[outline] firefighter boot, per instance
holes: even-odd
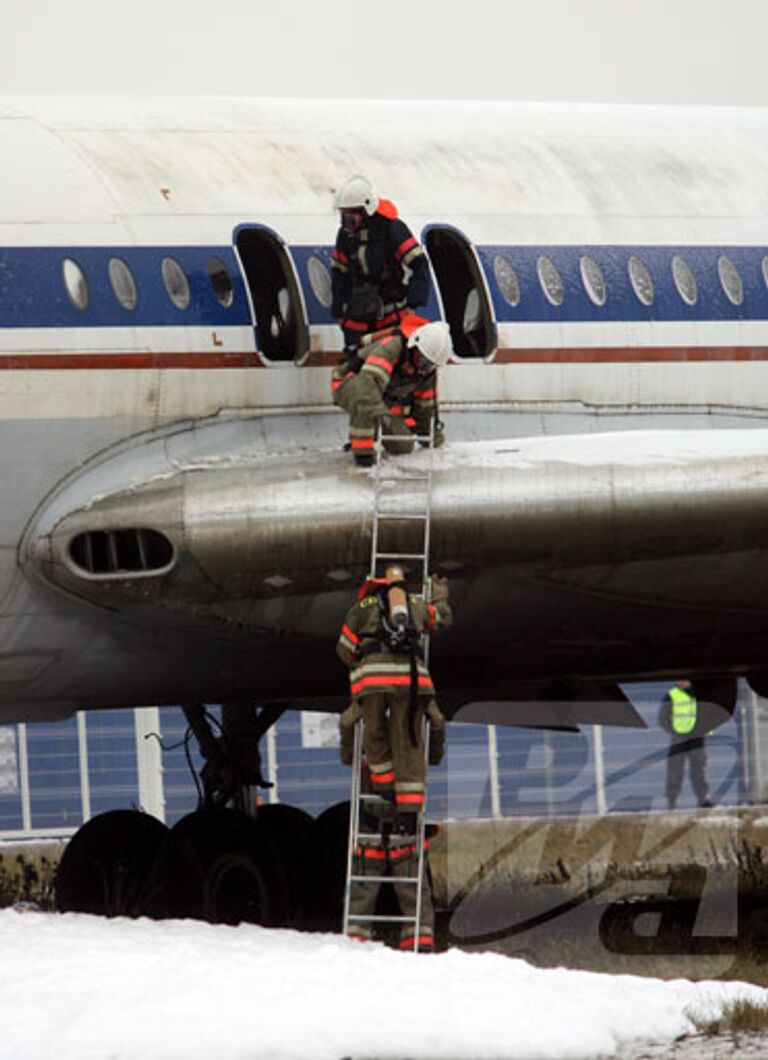
[[[397,815],[396,829],[398,834],[402,836],[415,836],[417,831],[417,813],[412,811],[401,812],[400,810]]]

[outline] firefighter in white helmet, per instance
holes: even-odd
[[[334,207],[340,211],[341,220],[332,257],[332,315],[339,321],[344,333],[345,354],[351,361],[363,335],[397,323],[402,315],[426,304],[429,293],[429,274],[427,260],[421,247],[390,201],[378,197],[369,181],[364,176],[352,176],[340,187],[334,198]]]
[[[334,402],[349,413],[349,444],[356,463],[367,467],[373,463],[376,428],[381,423],[383,435],[398,436],[382,442],[389,452],[410,453],[414,444],[414,434],[426,439],[434,422],[434,445],[441,446],[444,440],[444,427],[439,418],[437,370],[446,364],[453,352],[449,326],[443,322],[430,322],[413,314],[403,317],[397,325],[375,336],[359,348],[360,369],[355,370],[343,361],[334,370],[332,380]]]

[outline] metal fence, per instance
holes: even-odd
[[[649,727],[645,730],[586,727],[578,733],[460,724],[450,725],[445,761],[430,771],[428,810],[433,817],[555,816],[665,809],[665,773],[669,736],[657,726],[658,706],[667,686],[657,683],[625,686],[625,690]],[[0,839],[71,835],[88,818],[111,808],[139,807],[172,824],[197,806],[197,793],[189,762],[199,769],[201,763],[193,741],[184,748],[185,718],[177,708],[145,708],[133,711],[96,711],[61,722],[0,727]],[[337,718],[325,714],[285,714],[263,740],[265,771],[274,785],[266,799],[297,805],[314,815],[349,796],[349,775],[338,759]],[[743,685],[734,717],[707,738],[708,773],[713,802],[727,806],[765,800],[763,748],[768,749],[768,708]],[[695,806],[688,776],[678,806]]]

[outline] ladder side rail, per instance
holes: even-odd
[[[354,742],[352,772],[352,781],[350,799],[350,818],[348,838],[347,867],[344,897],[343,932],[347,936],[350,919],[351,889],[351,882],[354,854],[359,842],[359,817],[363,739],[362,735],[363,720],[359,717],[354,726]]]
[[[424,526],[424,554],[423,577],[423,596],[428,605],[431,600],[431,581],[429,569],[429,554],[431,543],[432,489],[432,483],[434,468],[434,436],[435,422],[434,417],[430,420],[429,443],[428,472],[425,507],[427,516]],[[422,637],[422,648],[424,663],[427,668],[429,664],[429,650],[430,640],[428,635]]]
[[[425,867],[425,851],[424,847],[426,827],[426,780],[428,767],[430,727],[429,719],[425,716],[422,731],[423,735],[425,778],[425,802],[418,816],[417,833],[416,841],[418,845],[416,909],[415,913],[416,927],[414,938],[414,952],[419,952],[422,917],[423,895]]]
[[[374,468],[374,506],[372,522],[372,535],[370,569],[371,576],[376,578],[376,562],[378,550],[378,541],[379,531],[378,522],[381,494],[382,441],[381,434],[381,426],[377,425],[374,446],[375,463]]]

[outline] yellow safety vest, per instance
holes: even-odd
[[[672,703],[672,711],[671,722],[674,733],[682,735],[690,733],[696,725],[697,705],[696,697],[685,690],[674,686],[668,693]]]

